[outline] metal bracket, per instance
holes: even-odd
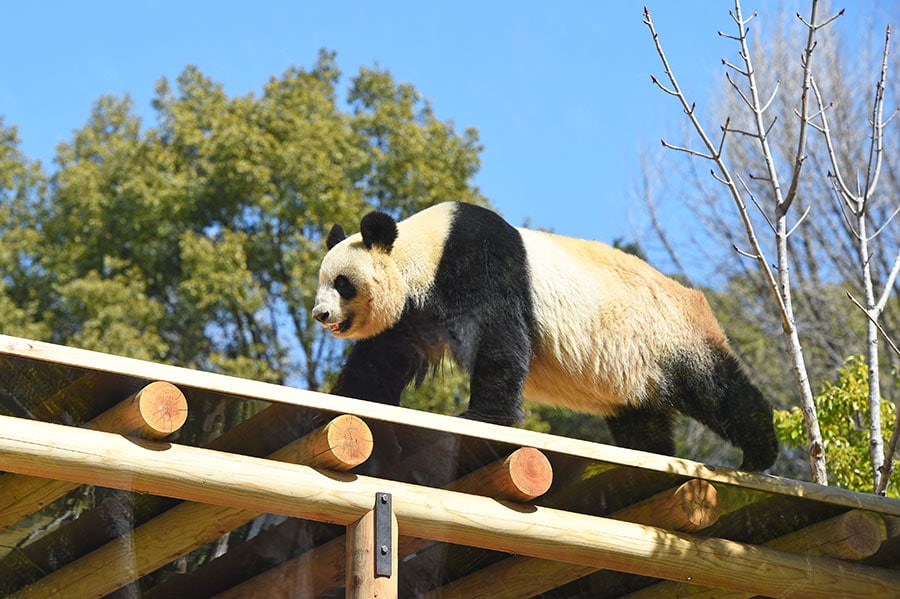
[[[392,577],[392,499],[390,494],[378,492],[375,497],[374,518],[375,540],[375,576],[386,577]]]

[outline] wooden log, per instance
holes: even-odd
[[[126,435],[152,439],[162,438],[180,429],[186,420],[188,413],[187,402],[182,392],[172,383],[157,381],[149,384],[125,400],[86,424],[85,428],[110,432],[118,432]]]
[[[876,553],[887,536],[885,522],[881,516],[860,510],[853,510],[766,542],[764,547],[815,556],[823,556],[841,559],[858,560]],[[627,596],[632,599],[671,596],[714,599],[721,598],[735,599],[755,596],[751,593],[706,588],[694,585],[666,581],[645,588]]]
[[[626,521],[650,525],[662,528],[687,532],[703,529],[717,521],[720,515],[720,508],[715,487],[707,481],[693,479],[672,490],[665,491],[615,513],[612,517]]]
[[[170,381],[175,384],[224,394],[298,406],[333,413],[346,413],[405,426],[414,421],[416,427],[521,447],[527,446],[608,464],[735,485],[768,493],[788,495],[877,513],[900,516],[900,500],[801,481],[707,465],[689,460],[574,439],[559,437],[531,431],[336,396],[257,381],[42,342],[0,334],[0,354],[97,371],[111,372],[140,379],[150,378]]]
[[[376,492],[391,493],[400,534],[660,578],[774,596],[790,592],[792,597],[853,596],[900,596],[900,572],[852,564],[832,559],[801,555],[720,539],[699,537],[632,523],[535,506],[527,510],[515,509],[493,499],[362,476],[319,471],[311,467],[156,442],[136,443],[120,436],[0,416],[0,452],[3,468],[13,471],[262,512],[348,525],[370,510]],[[110,578],[107,568],[85,568],[81,558],[69,567],[69,585],[47,584],[54,574],[27,588],[21,596],[98,596],[94,593],[69,592],[79,581]]]
[[[397,553],[398,529],[396,516],[391,512],[390,546],[376,547],[376,519],[375,510],[371,510],[358,520],[347,527],[346,542],[346,598],[351,599],[396,599],[398,595],[398,560]],[[391,563],[391,575],[377,575],[375,566],[376,554],[380,551],[389,552]]]
[[[187,402],[182,392],[172,384],[164,382],[152,382],[94,419],[84,424],[87,429],[156,438],[161,438],[178,430],[186,420],[188,412]],[[53,502],[80,486],[76,483],[14,474],[7,474],[0,477],[0,530],[5,529]]]
[[[419,599],[482,599],[535,596],[596,572],[598,568],[517,556],[509,558],[447,584],[424,595]],[[673,530],[694,531],[711,525],[718,520],[720,512],[716,488],[706,481],[692,479],[675,488],[665,491],[612,514],[611,518]]]
[[[836,517],[820,522],[765,543],[765,546],[802,554],[830,557],[847,560],[860,560],[876,553],[887,536],[885,522],[881,516],[861,510],[851,510]]]
[[[317,596],[339,585],[344,579],[343,559],[335,559],[338,538],[302,554],[218,595],[217,599],[251,599],[259,596],[259,588],[266,589],[274,597],[290,597],[297,584],[298,577],[304,586],[304,595]],[[444,488],[454,491],[503,499],[517,502],[542,495],[552,483],[552,467],[543,452],[533,448],[519,448],[506,457],[485,466],[449,484]],[[434,544],[433,540],[404,536],[399,539],[399,555],[404,557]],[[311,581],[301,573],[311,564],[316,564],[317,576]]]
[[[358,417],[344,414],[336,417],[323,426],[273,454],[269,458],[287,462],[301,463],[331,470],[345,471],[353,468],[365,462],[371,454],[374,444],[372,433],[368,426]]]
[[[493,462],[448,485],[446,489],[467,493],[493,497],[518,502],[530,501],[542,495],[550,488],[553,478],[552,466],[544,454],[535,448],[523,447],[512,452],[507,458]]]
[[[135,529],[123,537],[105,545],[26,587],[16,596],[37,598],[56,595],[78,597],[102,597],[242,525],[265,512],[216,502],[200,503],[186,502],[171,509]],[[336,465],[345,469],[358,465],[367,459],[372,448],[371,432],[362,420],[354,416],[342,415],[304,437],[271,454],[268,458],[282,462],[301,461],[311,467],[322,468]],[[170,465],[172,475],[181,478],[180,488],[192,486],[188,480],[202,473],[201,487],[209,482],[206,477],[213,476],[200,455],[220,457],[231,455],[220,452],[190,447],[193,452],[201,452],[193,462]],[[98,447],[92,452],[110,462],[109,455],[117,455],[113,449]],[[167,446],[149,443],[151,454],[155,450],[165,453]],[[138,444],[115,435],[131,447],[141,448]],[[97,482],[100,486],[127,487],[107,484]],[[127,478],[129,473],[123,471],[119,474]],[[5,456],[0,441],[0,454]],[[5,458],[0,466],[6,468]],[[65,429],[69,427],[50,426]]]

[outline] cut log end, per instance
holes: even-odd
[[[506,490],[508,499],[523,501],[530,501],[546,493],[552,484],[553,476],[552,467],[545,454],[534,448],[525,447],[517,450],[508,457],[508,468],[510,485]]]
[[[325,462],[333,469],[346,470],[359,465],[366,461],[371,454],[374,446],[373,436],[369,427],[359,418],[352,415],[344,414],[333,419],[324,429],[326,441],[326,450],[317,457],[317,462]]]
[[[188,409],[186,398],[176,386],[166,382],[157,381],[149,384],[135,395],[135,400],[150,436],[164,437],[180,429],[187,419]]]
[[[683,484],[676,493],[681,498],[681,507],[685,520],[681,530],[686,531],[699,530],[709,526],[718,520],[721,510],[715,487],[706,480],[693,479]]]

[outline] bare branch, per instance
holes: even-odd
[[[884,310],[898,276],[900,273],[900,249],[896,255],[893,265],[887,278],[881,295],[877,301],[875,307],[879,314]]]
[[[786,233],[787,237],[790,237],[794,232],[803,222],[811,211],[811,206],[807,206],[806,210],[804,212],[791,229]]]
[[[855,304],[866,317],[877,329],[888,344],[894,353],[900,356],[900,350],[888,335],[876,318],[853,296],[851,292],[847,292],[847,294],[852,303]]]
[[[716,156],[709,155],[693,149],[674,145],[669,143],[664,140],[661,140],[661,144],[668,149],[686,153],[690,155],[695,156],[706,159],[714,160]]]
[[[745,71],[741,70],[740,68],[726,60],[727,59],[722,59],[722,64],[727,67],[731,69],[741,75],[746,77],[750,74]],[[733,38],[731,39],[739,40],[739,38]]]
[[[764,112],[768,111],[768,110],[772,103],[775,99],[778,93],[781,83],[781,79],[777,79],[775,87],[768,101],[762,106],[761,110]]]
[[[827,112],[824,108],[824,103],[816,81],[810,77],[810,86],[813,91],[816,100],[820,108],[819,113],[822,125],[820,130],[823,134],[826,143],[827,153],[831,162],[833,171],[830,175],[832,180],[836,186],[837,192],[844,198],[853,198],[855,194],[848,188],[842,175],[829,126],[827,116]]]
[[[872,123],[872,142],[870,146],[870,154],[866,174],[866,183],[861,202],[861,210],[865,210],[867,204],[873,193],[880,175],[883,159],[883,108],[885,84],[888,65],[888,59],[890,44],[891,28],[889,24],[886,29],[880,76],[875,89],[875,99],[873,104]]]
[[[651,81],[656,85],[663,91],[669,95],[678,96],[678,92],[674,90],[670,89],[666,87],[653,75],[651,75]]]
[[[753,109],[753,104],[751,100],[745,94],[731,77],[729,73],[726,73],[726,79],[731,85],[741,98],[747,106]]]
[[[735,251],[742,256],[755,260],[759,260],[760,258],[759,254],[752,254],[740,248],[735,244],[731,245]]]
[[[808,28],[814,32],[828,25],[844,14],[845,9],[841,9],[839,12],[827,19],[823,22],[817,25],[814,25],[806,21],[798,11],[795,16]]]
[[[810,22],[805,21],[798,13],[797,17],[807,26],[807,41],[801,60],[803,81],[801,85],[800,108],[800,123],[797,146],[794,156],[790,185],[784,198],[784,208],[785,212],[789,209],[796,196],[800,179],[800,175],[804,162],[801,158],[806,154],[807,130],[806,126],[809,121],[809,92],[812,80],[811,61],[812,54],[816,46],[815,35],[818,28],[825,25],[816,25],[817,2],[813,1],[811,9]]]

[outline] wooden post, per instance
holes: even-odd
[[[152,382],[140,390],[84,425],[87,429],[141,436],[152,439],[157,439],[177,431],[186,421],[188,411],[187,402],[182,392],[172,384],[164,382]],[[0,476],[0,531],[34,513],[78,487],[78,483],[14,474],[7,474]]]
[[[720,515],[720,508],[715,487],[706,480],[693,479],[672,490],[668,490],[619,511],[612,515],[613,518],[637,523],[650,525],[670,530],[687,531],[696,531],[707,527],[717,521]]]
[[[379,493],[376,497],[376,506],[355,522],[347,526],[346,543],[346,596],[350,599],[396,599],[398,595],[398,527],[396,517],[390,507],[389,498],[385,508],[385,494]],[[379,571],[376,565],[380,561],[387,561],[387,567]]]
[[[112,408],[86,424],[85,428],[153,439],[159,439],[179,430],[186,420],[188,413],[187,402],[182,392],[175,386],[166,382],[157,381],[149,384]]]
[[[374,444],[372,433],[368,426],[358,417],[346,414],[335,417],[328,423],[282,449],[270,454],[269,459],[295,463],[301,463],[331,470],[345,471],[364,463],[371,454]]]

